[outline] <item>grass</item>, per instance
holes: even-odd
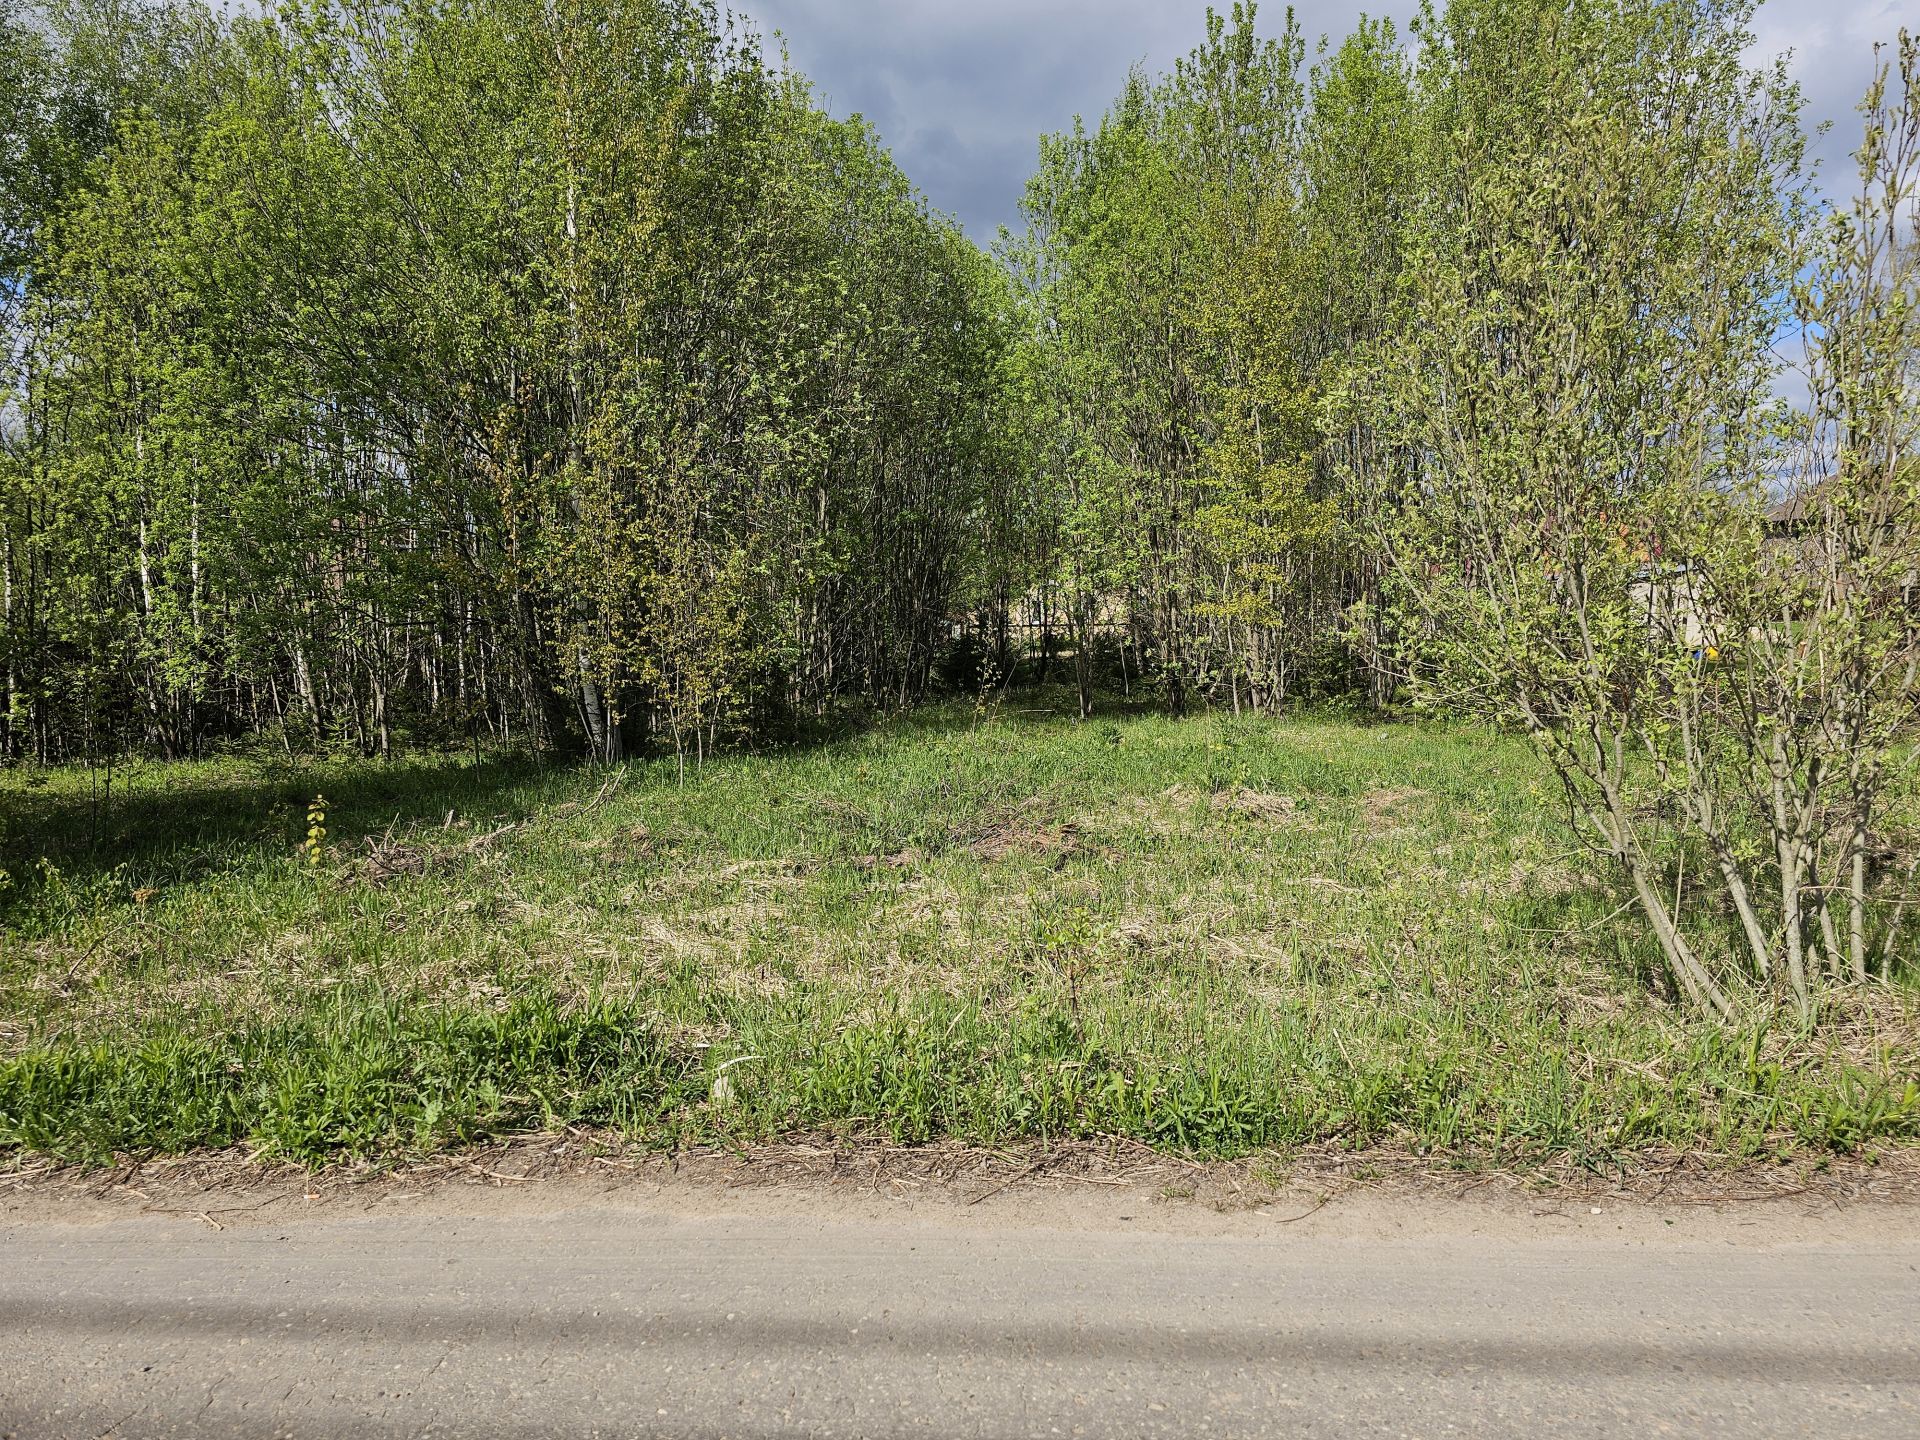
[[[1039,696],[984,717],[966,706],[926,710],[845,741],[713,762],[680,785],[672,761],[590,772],[446,756],[399,763],[226,761],[126,769],[101,807],[83,771],[0,780],[0,858],[12,880],[0,897],[0,1148],[85,1157],[239,1144],[306,1161],[430,1150],[515,1130],[566,1124],[610,1128],[649,1144],[733,1143],[820,1132],[983,1143],[1116,1133],[1196,1156],[1226,1157],[1309,1144],[1406,1146],[1476,1167],[1569,1157],[1597,1165],[1676,1148],[1737,1160],[1869,1149],[1920,1140],[1920,996],[1885,991],[1808,1030],[1771,1011],[1729,1029],[1691,1021],[1648,998],[1645,950],[1609,888],[1558,831],[1525,745],[1472,727],[1373,723],[1319,713],[1278,720],[1121,716],[1080,727]],[[328,834],[317,866],[299,853],[314,794],[328,796]]]

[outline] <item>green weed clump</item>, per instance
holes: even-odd
[[[462,1143],[503,1131],[575,1123],[618,1126],[646,1113],[667,1086],[663,1054],[645,1029],[607,1011],[562,1015],[550,1003],[521,1002],[499,1012],[411,1010],[369,1003],[210,1036],[163,1031],[124,1045],[103,1041],[30,1050],[0,1063],[0,1144],[97,1159],[136,1149],[166,1152],[250,1142],[267,1154],[314,1161]]]
[[[1013,717],[957,709],[912,717],[837,743],[713,762],[681,784],[672,763],[582,772],[453,760],[261,768],[243,761],[147,768],[101,818],[69,775],[7,780],[10,889],[0,894],[0,1148],[84,1157],[236,1145],[308,1162],[426,1152],[505,1133],[575,1124],[665,1147],[815,1133],[981,1143],[1118,1135],[1204,1158],[1325,1144],[1410,1147],[1470,1167],[1571,1157],[1600,1166],[1654,1148],[1752,1160],[1920,1142],[1920,1004],[1909,987],[1830,996],[1818,1025],[1758,1003],[1733,1027],[1695,1021],[1652,997],[1647,953],[1608,886],[1544,819],[1525,747],[1484,731],[1308,715],[1282,720]],[[325,790],[327,843],[315,859],[310,802]]]

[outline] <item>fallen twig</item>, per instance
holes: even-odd
[[[1337,1195],[1338,1191],[1327,1191],[1316,1204],[1299,1214],[1278,1219],[1277,1223],[1284,1224],[1296,1223],[1317,1213],[1328,1205]]]
[[[975,1205],[1005,1190],[1026,1177],[1044,1168],[1049,1161],[1044,1158],[1033,1162],[1006,1180],[968,1201],[968,1206]]]

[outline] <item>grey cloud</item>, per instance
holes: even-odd
[[[1019,199],[1035,158],[1038,136],[1105,110],[1134,62],[1163,70],[1201,37],[1203,0],[806,0],[740,0],[763,31],[783,31],[793,57],[836,114],[861,113],[874,124],[908,173],[938,207],[956,215],[978,239],[989,240],[1001,224],[1017,225]],[[1871,73],[1873,41],[1892,39],[1903,19],[1912,25],[1915,0],[1770,0],[1758,16],[1755,58],[1792,51],[1792,70],[1806,91],[1809,123],[1831,122],[1833,131],[1815,144],[1828,190],[1846,191],[1859,124],[1854,109]],[[1363,9],[1337,0],[1308,0],[1294,7],[1311,45],[1323,34],[1344,35]],[[1395,0],[1363,8],[1405,24],[1414,6]],[[1285,7],[1269,0],[1264,11],[1276,31]]]
[[[1804,91],[1809,128],[1823,124],[1831,127],[1826,134],[1810,137],[1810,151],[1819,162],[1822,188],[1834,196],[1851,193],[1857,175],[1851,156],[1861,137],[1861,123],[1857,108],[1874,74],[1874,44],[1894,41],[1902,24],[1913,27],[1920,13],[1908,0],[1776,0],[1762,8],[1756,23],[1756,53],[1765,56],[1789,54],[1792,72]]]
[[[1129,66],[1142,60],[1159,68],[1190,47],[1199,34],[1204,5],[1167,4],[1164,0],[977,0],[969,5],[933,0],[747,0],[747,10],[765,29],[782,31],[797,66],[812,78],[835,114],[860,113],[876,126],[905,169],[938,207],[956,214],[980,240],[1018,219],[1018,203],[1042,133],[1066,127],[1075,114],[1099,114],[1119,89]]]

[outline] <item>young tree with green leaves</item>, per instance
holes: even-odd
[[[1865,196],[1808,257],[1796,95],[1780,68],[1744,69],[1750,6],[1633,1],[1528,7],[1457,2],[1424,22],[1420,77],[1434,182],[1414,220],[1403,321],[1367,384],[1374,426],[1406,456],[1405,503],[1380,529],[1402,622],[1417,634],[1427,700],[1511,720],[1531,734],[1561,783],[1573,826],[1620,869],[1676,986],[1699,1009],[1731,1016],[1737,980],[1784,981],[1805,1011],[1816,949],[1835,974],[1866,974],[1870,843],[1894,740],[1911,715],[1915,617],[1902,589],[1910,575],[1912,274],[1895,264],[1894,228],[1912,177],[1911,112],[1872,101]],[[1796,423],[1772,401],[1773,350],[1791,295],[1812,342],[1813,428],[1785,450]],[[1765,522],[1784,461],[1820,514],[1803,543],[1780,544]]]

